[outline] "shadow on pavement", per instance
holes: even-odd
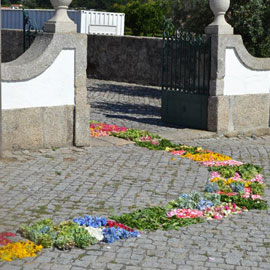
[[[107,118],[122,119],[130,121],[142,123],[147,124],[154,125],[162,127],[166,127],[182,129],[186,127],[177,126],[170,124],[165,123],[160,119],[162,118],[153,118],[147,117],[149,118],[143,117],[145,118],[139,118],[126,115],[119,115],[109,114],[105,114],[105,115]]]
[[[123,86],[123,85],[102,84],[97,84],[99,85],[88,86],[88,91],[95,92],[102,92],[106,91],[111,92],[117,94],[121,94],[131,96],[151,97],[152,98],[161,98],[161,89],[155,88],[157,89],[146,87],[148,86],[141,86],[131,85],[133,86],[127,85]]]
[[[132,114],[143,115],[151,115],[155,116],[160,117],[161,109],[159,106],[155,106],[146,104],[140,104],[122,103],[116,102],[118,103],[100,102],[95,102],[91,104],[91,107],[97,109],[101,110],[104,112],[108,111],[111,112]]]

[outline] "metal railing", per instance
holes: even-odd
[[[24,52],[30,47],[34,40],[36,36],[39,32],[41,32],[38,28],[38,26],[32,23],[28,14],[24,9],[22,9],[23,15],[23,44]]]
[[[162,71],[162,90],[177,91],[192,94],[198,94],[209,95],[209,88],[211,65],[211,38],[205,35],[200,35],[190,32],[188,32],[180,28],[177,29],[169,20],[164,19],[163,42]]]

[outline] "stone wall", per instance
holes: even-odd
[[[241,35],[226,34],[212,35],[212,60],[209,103],[208,110],[208,130],[220,133],[229,133],[233,134],[242,133],[256,133],[258,134],[269,133],[269,122],[270,116],[269,112],[270,104],[270,58],[256,58],[249,54],[244,45]]]
[[[88,38],[88,63],[87,72],[88,78],[93,78],[118,81],[135,83],[149,85],[161,85],[161,74],[162,68],[161,64],[162,48],[162,39],[158,38],[137,37],[129,36],[111,36],[89,35]]]
[[[92,78],[118,81],[150,85],[161,85],[161,71],[162,39],[158,38],[139,37],[127,36],[113,36],[89,35],[88,37],[87,74],[88,78]],[[3,30],[2,34],[3,42],[2,46],[3,58],[3,62],[11,61],[15,59],[23,53],[23,35],[22,31],[16,30]]]
[[[2,62],[7,62],[12,61],[19,57],[19,56],[23,54],[23,32],[19,30],[7,29],[2,29],[2,34],[1,32],[2,40]]]
[[[23,54],[15,60],[2,64],[2,82],[1,82],[3,98],[2,106],[3,144],[3,150],[20,149],[31,149],[64,146],[70,145],[83,146],[90,145],[89,124],[90,107],[87,103],[86,74],[87,60],[86,54],[87,50],[87,39],[85,35],[79,34],[75,33],[45,33],[38,35],[30,48]]]

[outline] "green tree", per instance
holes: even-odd
[[[24,7],[27,8],[34,9],[38,8],[38,6],[36,0],[28,0],[24,1]]]
[[[157,1],[150,0],[145,2],[136,0],[127,4],[123,10],[126,15],[126,26],[131,28],[133,35],[151,35],[153,36],[162,31],[163,17],[168,14],[169,8],[168,2],[163,0],[155,0]]]
[[[8,0],[3,0],[1,2],[3,7],[4,6],[10,6],[11,4],[12,3]]]
[[[71,7],[74,8],[91,9],[101,10],[105,10],[108,11],[111,7],[115,1],[111,0],[73,0],[71,4]]]
[[[50,0],[36,0],[37,6],[40,8],[52,8],[52,6],[50,2]]]
[[[227,16],[227,20],[234,28],[234,33],[242,35],[244,43],[249,52],[255,56],[260,57],[270,57],[270,7],[270,0],[231,0],[231,5]],[[181,25],[194,32],[203,33],[206,26],[211,23],[214,17],[209,7],[209,0],[170,0],[171,9],[172,11],[171,15],[176,25]]]
[[[256,56],[266,57],[270,57],[270,11],[269,13],[270,5],[270,0],[233,0],[228,17],[228,21],[234,26],[236,34],[242,35],[244,42],[250,53]]]

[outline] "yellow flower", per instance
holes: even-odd
[[[250,181],[246,181],[248,182],[245,182],[245,186],[246,188],[250,186],[251,182]]]
[[[40,245],[37,245],[32,242],[28,240],[28,241],[25,242],[23,241],[13,243],[9,243],[5,246],[0,248],[0,260],[11,261],[15,259],[21,259],[27,257],[33,257],[37,255],[35,254],[44,248]]]
[[[234,180],[230,178],[228,179],[226,184],[229,185],[234,182]]]
[[[222,179],[218,178],[220,177],[216,177],[210,180],[212,182],[216,182]]]
[[[211,152],[207,152],[203,153],[197,153],[193,154],[189,153],[185,153],[185,154],[181,156],[190,159],[197,162],[214,161],[220,161],[231,160],[232,158],[228,156],[217,153]]]

